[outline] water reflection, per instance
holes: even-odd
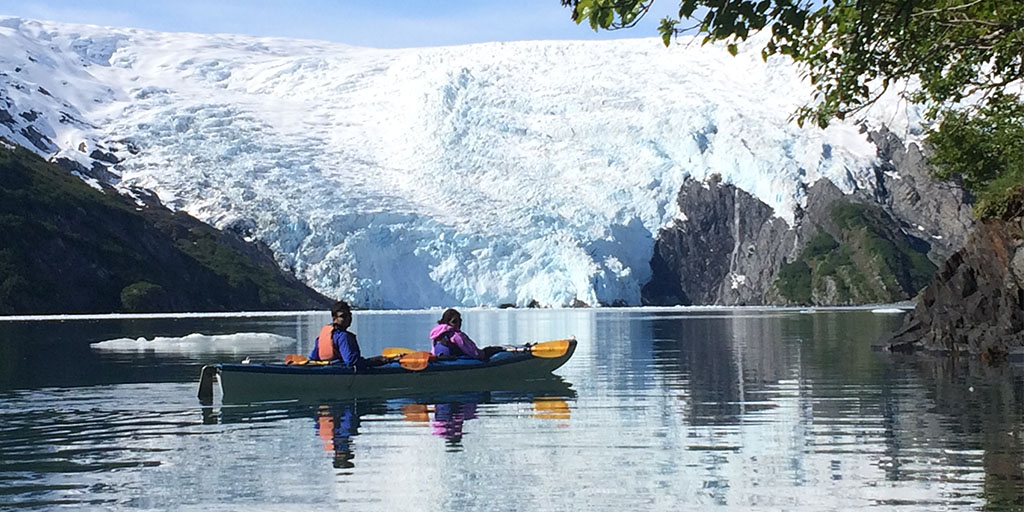
[[[982,485],[986,506],[992,510],[1010,510],[1024,506],[1024,433],[1021,422],[1024,417],[1024,380],[1013,366],[1005,363],[995,366],[976,360],[965,361],[925,358],[902,358],[898,356],[899,363],[913,367],[929,391],[927,399],[935,406],[929,411],[938,416],[938,425],[919,420],[911,432],[930,439],[946,438],[951,446],[946,463],[955,468],[963,468],[955,476],[971,474],[978,462],[984,470]],[[893,460],[913,460],[917,457],[912,448],[915,443],[906,441],[906,433],[892,449]],[[893,424],[901,420],[893,416]]]
[[[463,426],[465,422],[476,418],[478,403],[475,399],[464,401],[441,402],[434,404],[432,408],[425,404],[419,404],[425,412],[420,414],[433,414],[433,418],[430,422],[433,435],[444,438],[449,449],[456,449],[460,447],[463,436]]]
[[[789,332],[794,322],[801,323],[807,319],[779,312],[724,311],[714,314],[681,316],[677,314],[654,315],[651,322],[641,324],[649,331],[638,335],[652,339],[653,362],[667,388],[679,389],[686,415],[691,425],[737,424],[748,414],[775,407],[775,403],[758,399],[766,392],[798,375],[794,365],[797,356],[792,349],[793,336]]]
[[[43,511],[59,505],[112,508],[192,508],[410,510],[704,509],[716,505],[735,510],[959,509],[1024,510],[1024,388],[1019,368],[873,353],[869,344],[901,319],[867,312],[828,311],[811,314],[775,310],[641,311],[607,309],[584,311],[473,312],[474,330],[503,341],[544,340],[571,333],[581,336],[577,353],[558,373],[564,376],[533,388],[378,400],[270,403],[196,408],[194,388],[199,366],[222,354],[210,353],[201,361],[189,355],[105,354],[89,350],[87,342],[120,337],[182,336],[191,333],[273,332],[306,346],[320,318],[226,320],[216,326],[152,322],[130,325],[46,324],[0,326],[0,503]],[[358,313],[367,353],[418,338],[437,313]],[[32,357],[58,338],[78,339],[47,360]],[[482,479],[518,485],[480,486]]]
[[[332,456],[332,466],[339,469],[350,469],[354,467],[354,455],[352,447],[352,438],[359,433],[361,417],[368,414],[383,414],[387,412],[386,404],[381,402],[365,401],[348,402],[319,405],[316,410],[315,421],[315,430],[323,445],[323,449]]]
[[[688,435],[682,447],[698,455],[692,463],[685,455],[679,463],[703,466],[700,488],[708,503],[723,504],[765,499],[755,490],[773,480],[818,487],[854,479],[850,504],[869,502],[891,506],[921,505],[976,506],[980,497],[989,510],[1012,510],[1024,505],[1024,452],[1021,429],[1024,395],[1020,372],[1011,366],[991,367],[981,361],[892,357],[871,351],[870,342],[886,328],[868,313],[827,312],[808,315],[771,312],[724,311],[700,315],[652,314],[648,322],[618,325],[612,317],[600,329],[634,341],[650,339],[649,358],[632,347],[630,377],[657,381],[682,416]],[[787,502],[786,492],[774,487],[772,502]],[[773,451],[759,450],[754,440],[777,449]],[[923,487],[906,487],[910,483],[934,485],[935,492]],[[785,432],[769,427],[776,424],[788,426]]]
[[[568,400],[572,400],[576,395],[570,384],[559,377],[530,382],[530,391],[519,391],[515,392],[501,391],[462,393],[423,398],[403,403],[400,410],[403,420],[429,427],[432,435],[445,439],[447,449],[451,451],[460,451],[465,433],[465,423],[480,417],[479,407],[484,406],[502,404],[530,404],[533,418],[552,420],[568,420],[571,416]]]
[[[471,393],[448,397],[440,401],[407,403],[401,406],[402,419],[408,422],[423,424],[430,427],[432,435],[445,439],[447,449],[457,451],[461,449],[465,423],[478,417],[479,404],[514,403],[530,403],[533,412],[532,417],[549,420],[570,420],[572,411],[566,398],[573,396],[568,393],[564,396],[538,396],[534,397],[520,396],[511,401],[504,399],[491,397],[489,393]]]
[[[447,450],[457,452],[461,450],[467,423],[471,421],[485,421],[500,407],[528,405],[535,419],[565,421],[571,418],[570,402],[577,396],[571,384],[560,377],[525,381],[519,390],[508,390],[423,396],[414,398],[384,399],[359,399],[325,402],[275,402],[240,405],[206,406],[200,408],[202,423],[208,425],[246,425],[269,424],[294,419],[312,418],[314,432],[324,452],[329,453],[334,469],[351,470],[356,467],[357,453],[356,440],[367,417],[383,421],[398,418],[407,423],[424,427],[424,432],[443,439]],[[482,412],[480,408],[487,408],[490,412]]]

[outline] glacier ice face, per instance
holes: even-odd
[[[805,184],[827,177],[846,191],[872,187],[875,149],[855,123],[837,123],[825,130],[789,123],[790,114],[810,96],[810,89],[786,60],[762,62],[756,47],[745,48],[735,59],[719,48],[681,43],[665,49],[656,38],[599,42],[546,41],[380,51],[324,42],[224,35],[175,34],[11,19],[0,20],[0,107],[12,113],[37,112],[33,126],[44,128],[57,147],[37,152],[85,161],[80,148],[133,148],[114,169],[122,187],[139,186],[154,190],[165,203],[221,228],[238,228],[269,245],[281,265],[323,293],[369,307],[406,308],[455,305],[639,303],[641,286],[649,279],[653,239],[661,226],[683,217],[674,200],[684,177],[717,174],[772,206],[780,217],[791,220]],[[863,121],[913,131],[917,116],[911,108],[886,98]],[[0,124],[0,135],[30,147],[14,123]]]

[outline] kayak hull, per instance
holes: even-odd
[[[377,397],[386,398],[452,392],[498,390],[528,390],[532,387],[550,385],[553,378],[552,371],[563,365],[573,355],[577,341],[571,340],[565,353],[557,357],[535,357],[525,350],[501,352],[485,362],[464,359],[432,362],[424,370],[414,371],[403,369],[397,362],[378,367],[358,370],[340,365],[304,365],[223,363],[204,367],[200,381],[199,398],[205,401],[212,401],[214,376],[220,386],[224,403],[242,403],[259,401],[299,399],[324,399]]]

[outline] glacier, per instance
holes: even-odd
[[[316,41],[234,35],[208,35],[80,25],[2,17],[0,27],[0,135],[50,158],[69,158],[90,168],[94,149],[116,154],[111,183],[128,192],[134,187],[150,189],[166,204],[222,229],[230,229],[267,244],[282,267],[322,293],[373,309],[451,306],[639,304],[658,229],[684,216],[674,201],[684,178],[716,174],[772,206],[778,216],[791,222],[807,185],[825,177],[847,192],[873,187],[876,150],[862,131],[883,125],[910,138],[921,132],[918,110],[891,93],[856,120],[837,122],[825,129],[791,123],[792,115],[814,92],[790,61],[760,58],[758,39],[742,46],[736,58],[722,48],[684,39],[666,49],[657,38],[604,41],[533,41],[387,50]]]

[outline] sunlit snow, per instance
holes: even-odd
[[[321,292],[372,308],[506,304],[639,303],[658,228],[687,216],[676,207],[676,195],[686,175],[702,178],[714,173],[765,201],[788,221],[803,198],[801,184],[827,177],[846,191],[872,186],[875,149],[855,122],[842,122],[824,130],[789,123],[792,112],[810,97],[810,89],[786,60],[762,61],[755,45],[732,57],[722,49],[691,43],[664,48],[657,38],[595,42],[527,42],[394,50],[369,49],[324,42],[240,36],[167,33],[43,22],[0,18],[0,101],[7,100],[16,123],[0,123],[0,136],[34,147],[16,127],[35,115],[33,126],[60,146],[37,151],[92,164],[86,155],[100,145],[124,160],[112,169],[124,186],[152,188],[166,204],[222,228],[233,228],[269,245],[280,264]],[[895,99],[885,99],[865,120],[870,127],[886,123],[899,133],[917,133],[917,115]]]

